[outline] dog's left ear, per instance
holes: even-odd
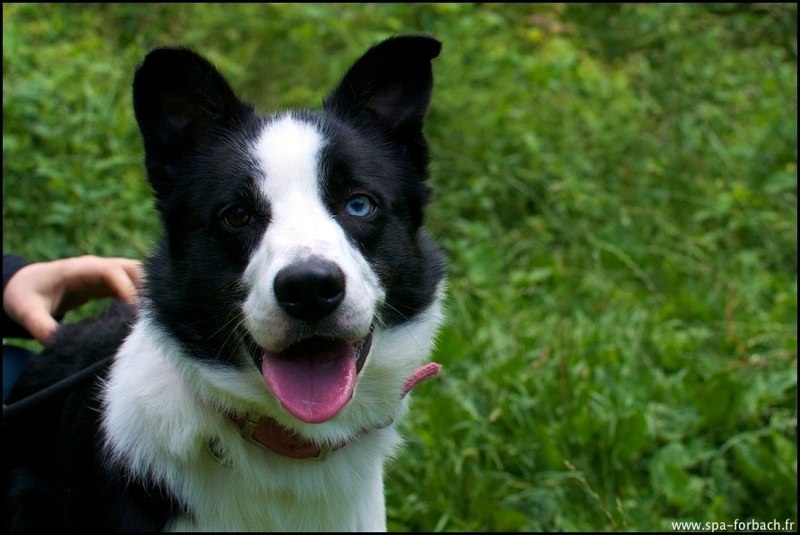
[[[439,55],[441,43],[435,39],[425,36],[401,36],[385,40],[367,51],[347,72],[338,86],[324,101],[324,108],[348,119],[373,120],[388,130],[393,137],[410,140],[421,133],[423,123],[430,101],[433,80],[431,60]]]

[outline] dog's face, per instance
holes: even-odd
[[[322,112],[288,112],[261,117],[240,100],[208,61],[185,49],[158,49],[150,53],[137,71],[134,83],[134,104],[145,147],[148,172],[164,225],[164,239],[147,266],[147,300],[150,313],[195,364],[221,371],[216,377],[237,377],[216,383],[229,397],[243,396],[251,403],[263,404],[259,396],[276,401],[290,416],[309,425],[333,420],[352,399],[363,368],[399,374],[426,356],[436,321],[427,317],[438,303],[445,266],[441,254],[421,230],[429,191],[426,185],[428,151],[422,128],[432,88],[431,60],[438,55],[440,43],[427,37],[400,37],[378,44],[355,63],[325,101]],[[398,335],[408,337],[409,365],[398,365],[377,349],[398,340]],[[261,393],[247,382],[253,375],[259,376]],[[396,377],[398,390],[405,377]]]

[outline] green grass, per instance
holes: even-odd
[[[444,365],[444,375],[416,390],[411,417],[404,425],[409,445],[387,469],[389,527],[394,530],[670,530],[670,521],[797,520],[797,131],[796,6],[792,4],[729,4],[553,5],[547,4],[21,5],[3,5],[3,248],[39,260],[84,253],[142,256],[151,248],[158,231],[142,167],[142,151],[129,101],[133,68],[152,45],[182,43],[210,56],[244,96],[265,112],[287,106],[316,107],[347,66],[368,46],[392,34],[425,31],[443,40],[445,49],[435,63],[436,87],[427,129],[434,156],[432,183],[437,192],[427,223],[450,257],[448,317],[434,357]]]

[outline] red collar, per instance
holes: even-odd
[[[230,418],[239,426],[243,437],[276,453],[294,459],[313,459],[324,460],[329,453],[344,447],[362,435],[370,431],[370,429],[365,429],[353,436],[336,444],[329,444],[321,448],[309,440],[286,428],[270,417],[263,417],[257,421],[243,415],[231,415]],[[417,384],[437,374],[442,366],[436,363],[428,363],[415,370],[404,385],[401,398],[406,396]]]

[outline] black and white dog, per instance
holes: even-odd
[[[100,367],[99,376],[4,421],[6,497],[4,516],[8,530],[33,529],[120,531],[385,530],[383,464],[402,442],[393,425],[406,411],[408,389],[439,370],[428,359],[441,318],[445,265],[443,255],[421,228],[430,192],[426,184],[429,153],[422,129],[432,90],[431,60],[439,54],[440,42],[420,35],[388,39],[367,51],[347,72],[336,89],[325,100],[322,110],[256,115],[207,60],[182,47],[152,50],[137,70],[133,85],[135,114],[144,140],[147,170],[163,225],[163,239],[146,264],[146,285],[137,314],[115,306],[103,317],[60,328],[55,346],[32,365],[13,394],[19,400],[88,366]]]

